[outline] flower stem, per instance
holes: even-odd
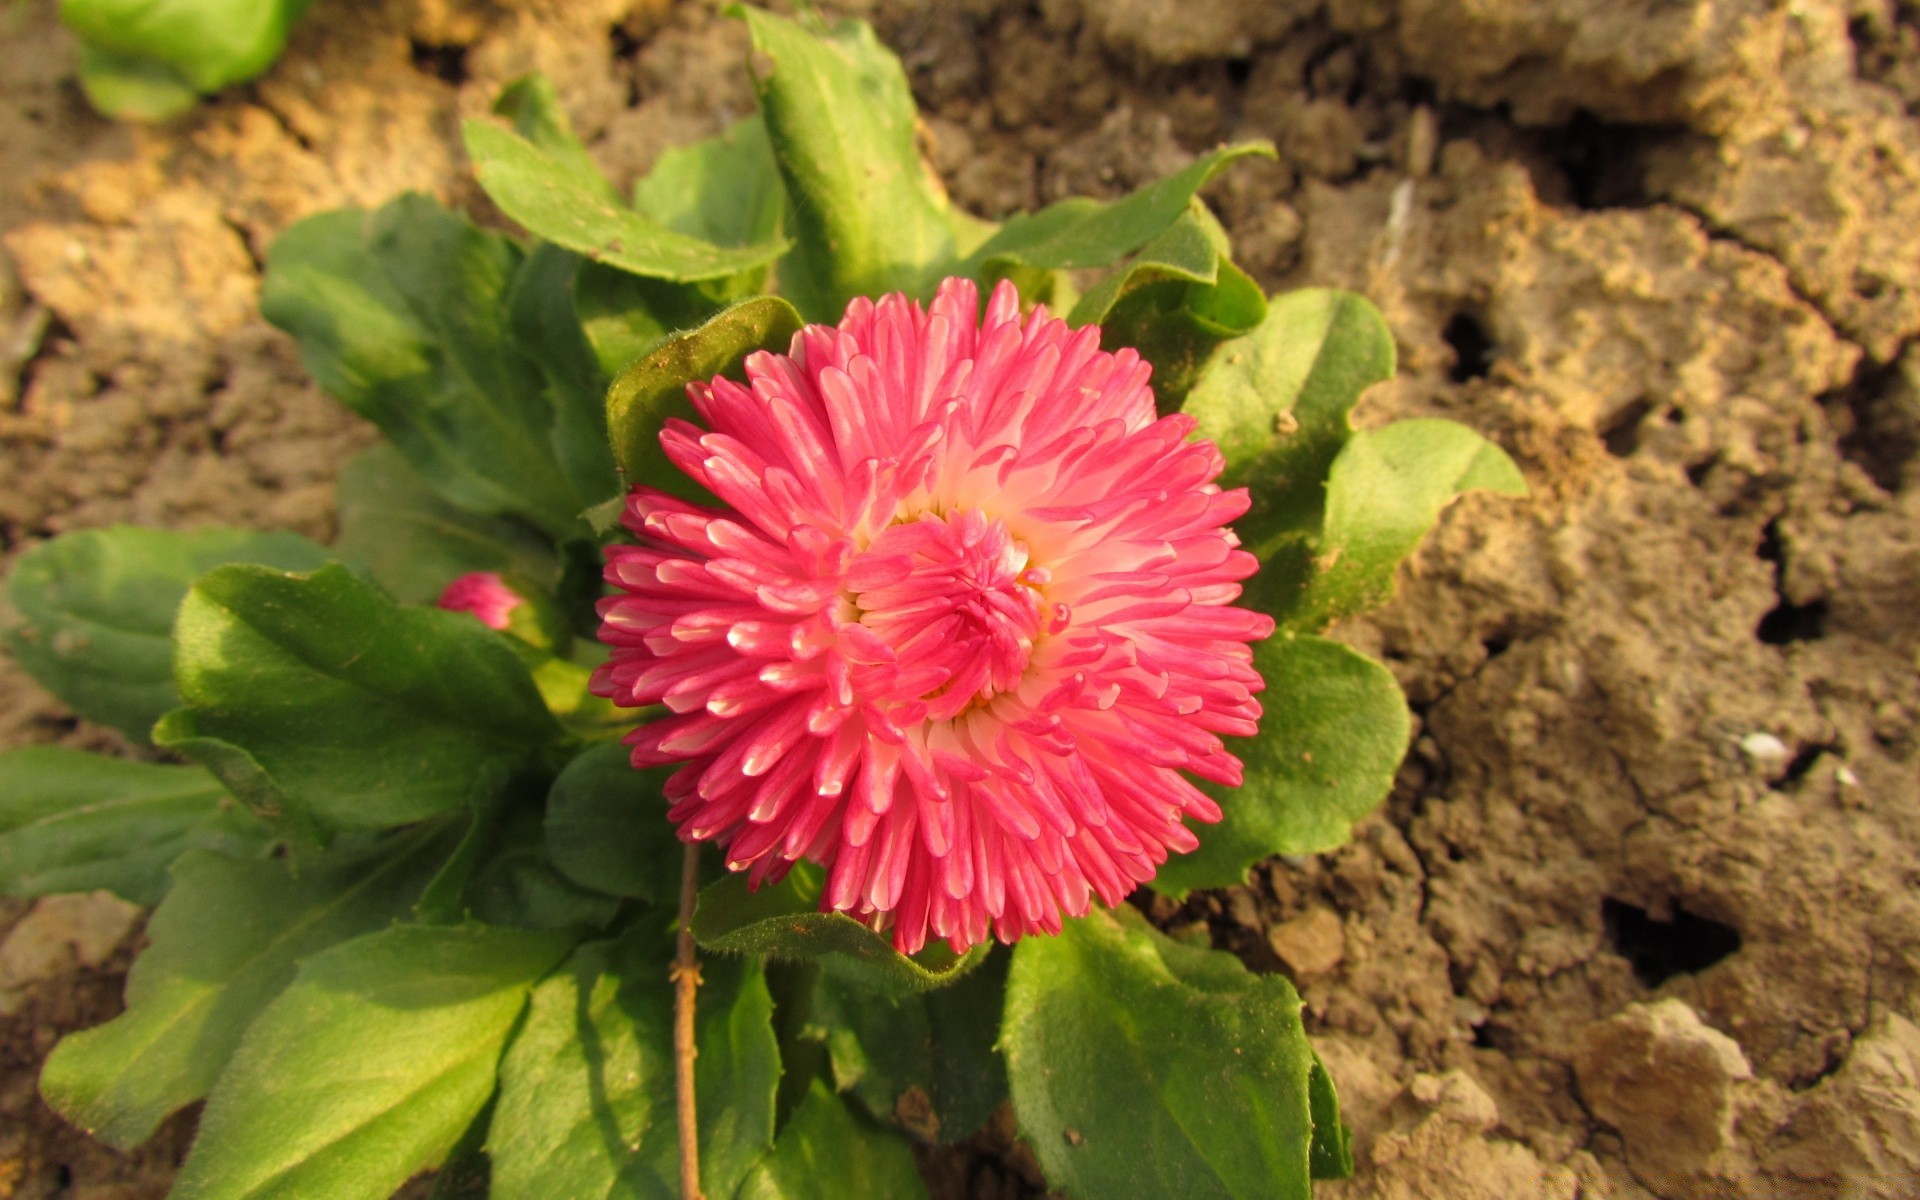
[[[691,928],[698,892],[699,843],[687,843],[683,859],[675,964],[671,972],[675,987],[675,1015],[674,1036],[681,1200],[705,1200],[700,1188],[695,1070],[696,1057],[695,1016],[700,975]]]

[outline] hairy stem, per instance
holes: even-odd
[[[699,844],[687,843],[683,859],[676,955],[672,975],[675,986],[675,1015],[674,1036],[681,1200],[705,1200],[700,1188],[695,1070],[696,1057],[695,1016],[700,974],[691,927],[698,891]]]

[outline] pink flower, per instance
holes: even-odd
[[[1147,365],[1132,351],[1102,352],[1096,326],[1074,330],[1039,308],[1023,321],[1014,287],[1002,282],[981,319],[975,284],[950,278],[927,309],[898,295],[852,302],[838,327],[807,326],[784,356],[761,352],[746,360],[747,387],[720,378],[688,389],[710,431],[672,420],[660,437],[669,458],[728,507],[704,508],[641,485],[629,496],[623,521],[642,544],[609,548],[601,637],[613,650],[593,689],[623,705],[663,704],[673,713],[630,734],[635,766],[683,763],[666,786],[681,838],[720,843],[730,868],[772,881],[803,857],[828,868],[821,908],[853,914],[911,954],[936,935],[960,951],[994,933],[1006,942],[1086,912],[1092,895],[1114,906],[1173,853],[1198,845],[1182,818],[1216,822],[1220,809],[1180,772],[1232,785],[1242,769],[1217,736],[1255,733],[1261,683],[1247,643],[1272,633],[1272,619],[1231,605],[1258,564],[1225,526],[1249,508],[1245,490],[1220,491],[1221,455],[1185,415],[1157,418]]]
[[[507,630],[511,613],[525,601],[513,591],[496,572],[472,572],[458,577],[448,584],[437,601],[438,608],[471,613],[483,623],[496,630]]]

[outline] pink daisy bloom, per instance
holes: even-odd
[[[1147,366],[1132,350],[1102,352],[1098,327],[1073,329],[1041,308],[1022,320],[1015,288],[1002,282],[981,317],[975,284],[949,278],[927,308],[898,295],[852,301],[839,326],[806,326],[783,355],[761,352],[746,359],[747,387],[720,378],[688,387],[705,428],[672,420],[660,437],[667,456],[729,507],[705,508],[640,485],[628,497],[623,520],[641,544],[609,548],[601,639],[613,649],[593,689],[623,705],[663,704],[673,713],[629,735],[636,767],[683,763],[666,787],[681,838],[721,844],[729,867],[768,882],[805,857],[828,869],[821,907],[854,915],[910,954],[938,936],[959,952],[993,934],[1008,942],[1087,911],[1091,896],[1115,906],[1173,853],[1198,845],[1182,818],[1216,822],[1220,809],[1182,773],[1237,785],[1242,766],[1216,735],[1253,735],[1262,683],[1247,643],[1272,633],[1270,617],[1231,606],[1257,565],[1226,526],[1249,508],[1246,491],[1217,488],[1223,457],[1185,415],[1157,417]]]
[[[437,601],[438,608],[471,613],[483,623],[496,630],[508,629],[512,612],[526,601],[510,589],[499,574],[491,572],[472,572],[458,577],[448,584]]]

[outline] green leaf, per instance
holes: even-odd
[[[573,187],[609,204],[618,203],[618,194],[599,169],[584,144],[578,137],[560,104],[556,90],[546,75],[535,72],[509,83],[496,100],[493,111],[511,121],[517,133],[548,156],[557,175]]]
[[[1309,1154],[1312,1179],[1347,1179],[1353,1174],[1355,1166],[1351,1146],[1351,1129],[1341,1119],[1339,1103],[1332,1078],[1316,1053],[1309,1076],[1309,1096],[1313,1133]]]
[[[188,112],[198,101],[200,96],[176,68],[158,60],[123,53],[82,40],[79,46],[77,67],[82,91],[95,110],[108,117],[139,122],[163,122]]]
[[[243,857],[262,853],[272,840],[266,827],[234,803],[217,781],[201,768],[133,762],[54,747],[33,747],[0,754],[0,889],[15,897],[106,889],[136,904],[155,905],[168,890],[168,865],[189,850],[206,849]]]
[[[1219,344],[1199,373],[1181,408],[1198,421],[1197,435],[1216,442],[1227,462],[1220,487],[1248,486],[1254,506],[1234,527],[1250,548],[1264,559],[1276,535],[1316,528],[1321,517],[1325,480],[1333,459],[1352,434],[1349,413],[1367,387],[1392,377],[1395,369],[1394,341],[1377,309],[1361,296],[1325,289],[1305,289],[1273,298],[1263,322],[1251,334]]]
[[[403,604],[433,604],[448,584],[463,574],[482,571],[516,575],[549,590],[558,584],[560,571],[551,542],[535,528],[511,517],[488,516],[453,506],[425,483],[395,447],[383,442],[357,455],[342,468],[337,487],[340,531],[333,549],[345,561],[365,567],[375,580]]]
[[[517,271],[506,298],[513,335],[524,353],[537,364],[545,376],[554,419],[551,435],[555,455],[576,497],[593,502],[618,493],[619,483],[607,436],[604,399],[608,379],[583,328],[576,307],[577,280],[585,259],[548,243],[538,243]]]
[[[507,811],[493,835],[491,849],[480,863],[466,891],[473,917],[487,924],[536,929],[601,930],[611,922],[620,908],[619,898],[591,891],[561,875],[547,855],[539,810],[529,806],[517,806]]]
[[[88,47],[124,60],[146,61],[168,69],[186,87],[207,94],[260,75],[280,56],[290,30],[311,0],[61,0],[61,18]],[[109,108],[110,115],[123,115]]]
[[[463,124],[463,137],[480,184],[500,209],[533,234],[594,260],[642,276],[679,282],[721,279],[771,263],[786,252],[787,242],[778,236],[745,246],[729,247],[681,233],[617,203],[602,178],[597,187],[584,181],[569,159],[489,121],[469,120]]]
[[[747,6],[729,9],[748,23],[755,51],[752,59],[762,116],[791,206],[788,223],[795,238],[793,252],[780,266],[781,289],[811,320],[838,320],[850,298],[899,291],[924,297],[980,235],[979,223],[956,212],[917,148],[915,130],[918,117],[902,66],[864,21],[846,20],[829,29],[816,20],[805,24]]]
[[[651,171],[634,185],[633,208],[674,231],[726,246],[749,245],[779,237],[786,205],[785,192],[764,121],[757,115],[737,122],[721,135],[688,146],[668,149],[660,155]]]
[[[810,862],[797,863],[782,882],[752,890],[745,874],[730,874],[702,889],[692,927],[699,944],[711,950],[800,961],[836,956],[838,968],[874,986],[917,991],[945,986],[964,976],[986,956],[987,946],[976,946],[964,955],[955,955],[943,944],[932,945],[911,958],[901,954],[884,938],[843,913],[818,911],[824,873]]]
[[[505,294],[522,258],[519,249],[505,235],[480,229],[426,197],[409,193],[370,215],[351,209],[318,214],[287,229],[269,250],[261,302],[263,315],[298,340],[307,369],[329,393],[379,426],[426,481],[455,505],[483,514],[517,514],[558,539],[584,533],[577,514],[600,496],[577,496],[555,458],[550,434],[555,418],[538,368],[517,350],[510,332]]]
[[[615,377],[672,333],[700,325],[731,301],[731,281],[723,281],[711,288],[706,285],[684,285],[632,275],[598,263],[582,261],[575,287],[575,311],[605,377]]]
[[[443,828],[426,827],[398,834],[372,847],[338,851],[305,860],[241,860],[206,851],[191,852],[174,863],[172,887],[146,927],[149,944],[126,978],[126,1012],[106,1024],[65,1037],[47,1060],[39,1086],[48,1103],[75,1124],[122,1150],[145,1141],[167,1115],[206,1094],[255,1015],[293,979],[296,961],[405,916],[450,847]]]
[[[1276,157],[1271,143],[1249,142],[1218,148],[1177,173],[1138,190],[1116,202],[1105,203],[1082,197],[1067,199],[1038,212],[1014,217],[970,255],[961,272],[978,275],[1017,266],[1046,269],[1074,269],[1106,266],[1147,244],[1186,214],[1194,194],[1232,161],[1249,156]]]
[[[234,565],[202,576],[183,603],[176,632],[178,681],[186,706],[169,714],[156,729],[156,740],[203,763],[258,812],[288,816],[310,831],[394,826],[460,807],[499,787],[562,734],[507,640],[461,613],[401,607],[344,568],[333,565],[304,576]]]
[[[851,1092],[875,1118],[896,1124],[923,1141],[950,1145],[975,1133],[1007,1096],[1005,1065],[994,1045],[999,1035],[1009,954],[990,952],[981,965],[947,988],[911,993],[872,987],[829,964],[816,981],[806,1035],[826,1044],[837,1089]]]
[[[1355,434],[1335,459],[1328,476],[1324,523],[1312,544],[1311,574],[1302,569],[1304,555],[1277,557],[1249,583],[1246,602],[1265,609],[1283,623],[1298,628],[1319,627],[1343,615],[1376,607],[1391,595],[1395,568],[1431,530],[1443,509],[1461,494],[1479,489],[1509,496],[1525,496],[1528,488],[1517,467],[1503,450],[1469,428],[1446,420],[1418,418]]]
[[[1016,1116],[1052,1187],[1081,1200],[1129,1200],[1149,1196],[1166,1200],[1307,1200],[1311,1193],[1309,1076],[1313,1060],[1300,1020],[1301,1001],[1283,976],[1255,976],[1230,954],[1182,945],[1156,932],[1133,910],[1125,906],[1068,922],[1061,936],[1025,938],[1015,949],[1001,1034]]]
[[[1192,889],[1231,886],[1245,882],[1247,867],[1275,854],[1310,854],[1332,849],[1349,840],[1352,823],[1369,813],[1387,796],[1410,739],[1410,715],[1398,684],[1388,669],[1344,645],[1317,637],[1282,633],[1254,646],[1254,665],[1266,681],[1259,735],[1245,739],[1228,739],[1228,748],[1245,763],[1244,783],[1236,789],[1201,783],[1221,805],[1222,822],[1194,827],[1201,844],[1194,852],[1169,858],[1150,885],[1179,899]]]
[[[672,1041],[673,993],[668,981],[674,946],[664,913],[657,913],[617,940],[582,946],[567,966],[536,988],[526,1021],[509,1048],[501,1067],[501,1089],[490,1141],[494,1200],[679,1200]],[[759,964],[740,960],[704,960],[696,1019],[698,1054],[695,1065],[703,1191],[710,1197],[733,1197],[750,1166],[772,1145],[779,1055],[771,1023],[772,1003]]]
[[[577,883],[604,892],[662,905],[676,898],[683,849],[667,816],[667,804],[660,788],[673,767],[638,770],[631,765],[629,748],[619,743],[594,745],[575,758],[556,779],[547,803],[545,833],[547,849],[556,867]]]
[[[397,926],[332,948],[303,963],[297,979],[255,1020],[209,1098],[192,1150],[170,1195],[175,1200],[372,1200],[389,1195],[420,1170],[436,1166],[450,1153],[494,1090],[499,1055],[535,981],[567,953],[570,941],[562,935],[483,927]]]
[[[607,418],[615,455],[628,486],[642,483],[684,498],[713,503],[712,496],[668,460],[658,441],[667,419],[698,420],[686,393],[686,385],[724,375],[741,380],[744,360],[756,350],[786,351],[803,323],[792,305],[777,296],[766,296],[741,302],[719,313],[698,328],[671,338],[620,373],[607,396]]]
[[[204,572],[225,563],[252,562],[287,569],[311,569],[328,561],[328,551],[297,535],[211,528],[182,533],[119,525],[63,535],[22,553],[7,580],[6,598],[21,620],[6,631],[6,644],[22,668],[85,719],[115,727],[135,741],[146,742],[154,722],[178,703],[171,667],[170,634],[178,608],[192,581]]]
[[[899,1137],[865,1124],[818,1078],[781,1133],[772,1153],[757,1166],[737,1195],[737,1200],[849,1200],[871,1198],[891,1200],[925,1200],[927,1193],[908,1143]]]

